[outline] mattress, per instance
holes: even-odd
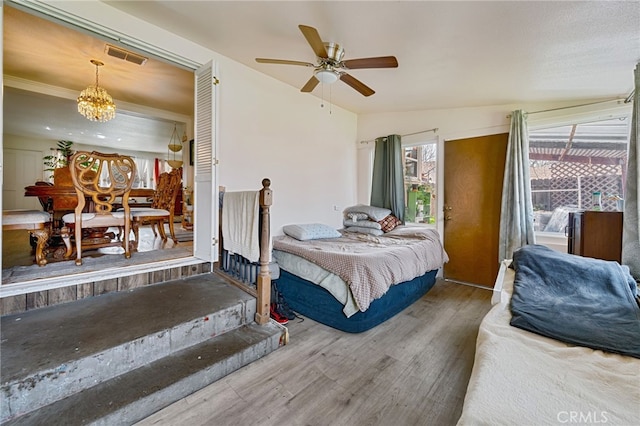
[[[280,277],[275,283],[277,289],[282,295],[289,306],[296,312],[313,320],[342,331],[353,333],[358,333],[366,331],[393,317],[419,299],[431,289],[436,281],[437,270],[432,270],[421,276],[404,283],[393,285],[383,297],[373,300],[366,312],[358,311],[348,317],[343,312],[344,307],[343,303],[339,301],[326,289],[289,272],[281,265]]]
[[[372,301],[384,295],[391,286],[411,280],[432,270],[439,269],[448,259],[436,230],[424,227],[399,226],[382,236],[374,236],[360,233],[342,232],[342,237],[300,241],[288,236],[274,237],[273,246],[275,256],[276,251],[289,253],[317,265],[341,278],[347,285],[360,311],[366,311]]]
[[[513,292],[514,271],[508,267],[510,261],[505,261],[501,266],[492,301],[494,305],[481,323],[478,334],[474,364],[458,425],[503,425],[526,424],[547,425],[569,423],[589,424],[636,425],[640,418],[640,359],[568,344],[511,326],[510,298]]]

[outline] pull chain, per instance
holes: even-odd
[[[332,85],[330,85],[329,90],[329,113],[331,116],[332,112]]]
[[[332,87],[331,89],[332,84],[329,84],[329,114],[332,114]],[[321,108],[324,108],[324,91],[325,85],[322,81],[321,84]]]

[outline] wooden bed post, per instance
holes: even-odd
[[[270,318],[271,277],[269,268],[270,242],[270,207],[272,204],[272,192],[270,188],[271,183],[269,179],[265,178],[262,182],[263,187],[260,191],[261,232],[260,237],[260,271],[257,280],[257,306],[255,318],[256,323],[262,325],[268,323]]]

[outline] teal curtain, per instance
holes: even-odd
[[[372,180],[371,204],[373,206],[391,209],[392,214],[404,223],[404,192],[403,169],[403,159],[400,135],[390,135],[387,137],[383,137],[375,139],[375,153]]]
[[[637,106],[640,101],[640,62],[636,66],[634,74],[635,78],[635,90],[633,96],[632,118],[628,152],[627,173],[623,219],[622,258],[622,264],[627,265],[633,277],[640,282],[640,206],[638,202],[638,188],[640,181],[640,165],[638,162],[640,155],[640,145],[638,145],[638,138],[640,134],[638,127],[638,121],[640,118],[640,108]]]
[[[499,249],[499,262],[505,259],[511,259],[514,251],[525,245],[535,244],[535,240],[529,166],[529,147],[528,132],[525,114],[520,110],[512,112],[503,184],[500,224]]]

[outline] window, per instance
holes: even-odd
[[[542,129],[529,132],[529,151],[531,184],[535,231],[558,233],[564,234],[569,212],[597,208],[594,204],[594,193],[599,193],[602,210],[609,211],[622,210],[622,205],[629,136],[629,118],[616,118],[606,120]]]
[[[437,144],[434,142],[404,148],[405,168],[404,180],[405,194],[405,222],[419,224],[435,224],[437,211],[436,194],[437,164]]]

